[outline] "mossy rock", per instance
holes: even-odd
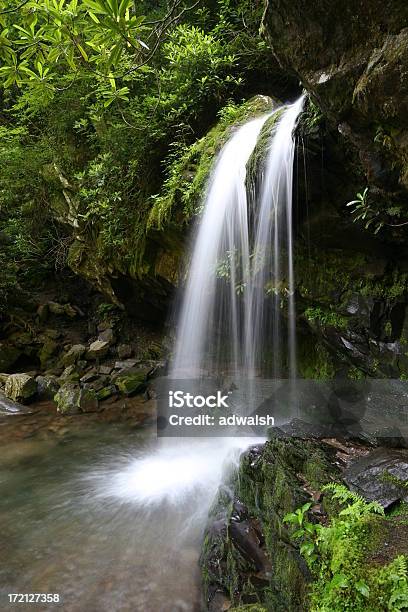
[[[255,446],[242,456],[239,468],[228,484],[228,491],[234,491],[233,497],[222,490],[218,499],[211,510],[209,526],[204,539],[201,562],[204,591],[208,604],[215,590],[223,592],[239,610],[252,610],[246,604],[257,601],[253,609],[296,612],[307,609],[307,599],[311,575],[297,548],[292,544],[287,527],[283,520],[286,514],[294,511],[309,500],[309,494],[305,489],[305,482],[308,489],[319,491],[323,485],[338,475],[338,469],[332,462],[329,449],[317,441],[284,437],[273,439],[262,446]],[[250,564],[232,535],[231,522],[245,524],[258,524],[262,533],[260,540],[262,548],[270,561],[271,571],[260,580],[260,572]],[[240,506],[243,517],[236,511]]]
[[[33,377],[24,373],[19,374],[13,374],[8,376],[5,388],[5,395],[14,401],[24,403],[31,399],[37,393],[37,383]]]
[[[128,396],[141,392],[145,389],[146,379],[149,369],[143,368],[131,368],[124,371],[115,376],[114,382],[120,393]]]
[[[98,410],[98,400],[96,392],[92,389],[82,388],[72,383],[65,383],[59,390],[54,397],[58,412],[62,414],[73,414],[81,412],[94,412]]]

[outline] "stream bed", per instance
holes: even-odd
[[[134,460],[154,451],[156,431],[148,427],[139,429],[122,424],[91,423],[59,437],[30,436],[16,440],[2,440],[0,463],[0,553],[2,561],[0,571],[0,609],[27,610],[27,604],[8,604],[8,593],[59,593],[61,604],[36,604],[35,609],[50,610],[59,606],[65,611],[120,611],[189,612],[201,609],[198,560],[202,526],[185,525],[188,514],[186,502],[170,503],[165,499],[151,507],[133,501],[116,486]],[[14,417],[1,417],[9,421]]]

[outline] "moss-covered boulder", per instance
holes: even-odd
[[[72,383],[65,383],[59,390],[54,397],[58,412],[62,414],[73,414],[81,412],[94,412],[98,410],[98,400],[96,392],[92,389],[82,388]]]
[[[11,374],[7,379],[5,386],[5,395],[9,398],[17,402],[25,403],[26,402],[33,398],[37,391],[37,384],[34,378],[28,374],[23,373],[19,374]]]
[[[135,367],[133,368],[129,368],[119,373],[115,376],[113,381],[120,393],[129,396],[143,391],[146,387],[147,375],[150,369],[146,368],[139,368]]]

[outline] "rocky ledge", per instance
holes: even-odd
[[[291,437],[282,430],[274,429],[273,438],[264,444],[253,446],[242,456],[239,468],[222,488],[211,511],[202,549],[201,564],[206,602],[209,611],[240,610],[256,612],[285,610],[294,611],[327,609],[314,602],[314,597],[323,602],[329,597],[331,588],[342,591],[333,609],[358,609],[383,610],[392,608],[378,606],[379,599],[387,594],[386,571],[408,554],[408,523],[407,518],[408,484],[408,450],[369,446],[358,441],[311,437]],[[330,529],[332,540],[344,521],[340,512],[341,507],[325,487],[329,483],[343,483],[351,492],[355,521],[349,524],[346,538],[336,547],[349,565],[341,566],[333,578],[326,560],[315,553],[308,559],[307,528],[314,534],[315,524]],[[363,607],[346,607],[354,596],[363,598]],[[336,575],[342,575],[344,589],[331,585]],[[401,589],[407,596],[408,588],[402,577]],[[383,594],[375,594],[380,580]],[[380,513],[371,513],[370,502],[378,502],[372,507]],[[290,517],[294,517],[298,526],[293,527]],[[364,594],[357,592],[360,586]]]

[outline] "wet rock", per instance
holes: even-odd
[[[144,390],[148,371],[146,368],[128,368],[130,369],[124,370],[115,376],[113,380],[119,391],[126,395],[131,395]]]
[[[62,362],[65,366],[69,366],[75,364],[84,354],[87,348],[82,344],[76,344],[71,347],[62,357]]]
[[[27,414],[31,414],[32,411],[27,407],[17,403],[7,398],[4,394],[0,392],[0,414],[9,415]]]
[[[81,388],[72,383],[65,383],[59,390],[55,396],[54,400],[57,406],[57,410],[62,414],[73,414],[81,412],[94,412],[98,410],[98,401],[96,393],[93,389]]]
[[[92,342],[86,354],[86,358],[89,360],[94,360],[102,358],[106,355],[109,349],[109,343],[103,340],[97,340]]]
[[[31,376],[22,372],[21,374],[12,374],[9,376],[5,385],[5,395],[9,398],[17,402],[21,402],[23,403],[31,399],[37,393],[37,385],[35,379]]]
[[[85,413],[98,411],[99,406],[97,394],[95,390],[90,388],[83,388],[80,392],[80,410]]]
[[[54,400],[57,406],[57,411],[63,414],[67,414],[78,413],[80,410],[80,388],[72,383],[65,383],[59,390],[54,397]]]
[[[10,370],[20,356],[21,354],[21,350],[15,346],[4,343],[0,343],[0,371],[5,371]]]
[[[123,360],[127,359],[131,357],[133,353],[133,347],[129,344],[119,344],[117,348],[117,354],[119,358],[119,360]]]
[[[408,479],[408,451],[402,450],[395,450],[380,448],[373,451],[367,455],[360,458],[345,471],[343,478],[348,487],[361,495],[368,501],[375,501],[379,503],[387,510],[399,501],[408,501],[408,490],[406,486]]]
[[[49,400],[53,399],[55,395],[58,391],[59,387],[56,376],[40,376],[42,375],[36,377],[38,399],[43,400]]]

